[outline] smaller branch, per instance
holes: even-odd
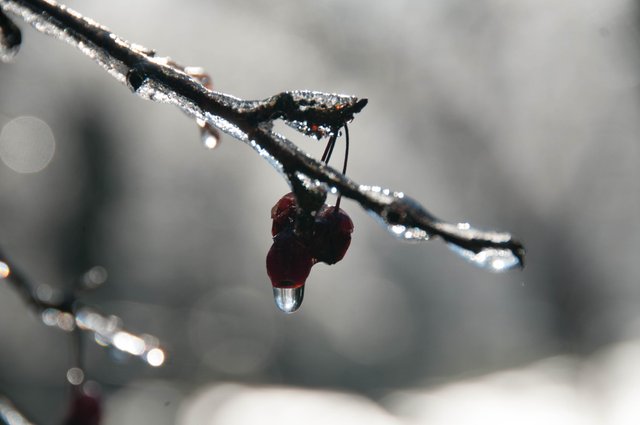
[[[26,418],[22,412],[6,397],[0,394],[0,423],[8,425],[34,425],[34,423]]]
[[[49,301],[41,299],[37,293],[37,285],[31,281],[21,269],[8,259],[6,255],[0,249],[0,278],[10,282],[23,300],[41,319],[44,324],[69,332],[85,331],[93,334],[93,339],[102,346],[109,346],[126,353],[139,357],[148,364],[155,367],[162,365],[165,360],[165,351],[161,348],[157,338],[148,334],[137,335],[126,330],[123,326],[122,321],[119,317],[112,315],[105,315],[92,308],[83,305],[76,299],[79,288],[63,297],[61,301]],[[90,282],[89,288],[93,287]]]

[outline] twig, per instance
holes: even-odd
[[[402,239],[425,240],[440,237],[456,252],[476,265],[495,271],[507,270],[524,264],[524,247],[508,233],[478,231],[465,224],[450,224],[437,219],[419,204],[401,192],[395,192],[375,186],[360,185],[336,170],[308,156],[290,141],[272,130],[273,121],[280,118],[302,133],[320,138],[333,135],[363,109],[368,100],[349,96],[308,91],[283,92],[264,100],[247,101],[210,90],[169,59],[156,56],[155,51],[125,41],[104,27],[53,1],[37,0],[0,0],[0,9],[5,13],[14,15],[33,25],[36,29],[71,44],[99,63],[116,79],[144,98],[176,105],[191,117],[203,121],[248,144],[267,160],[288,179],[301,207],[310,213],[318,209],[329,188],[359,203],[395,235]]]
[[[49,300],[40,297],[37,290],[38,286],[28,278],[26,274],[0,250],[0,281],[5,280],[11,283],[13,288],[17,291],[23,300],[41,319],[46,325],[58,328],[67,332],[87,331],[93,334],[93,340],[104,346],[109,346],[126,353],[139,357],[151,366],[159,366],[163,364],[165,359],[165,352],[160,346],[157,338],[150,335],[136,335],[125,330],[119,317],[112,315],[107,316],[87,306],[83,305],[78,301],[76,291],[69,293],[57,300],[53,297]],[[96,287],[91,281],[86,287]],[[78,357],[75,362],[78,367],[81,363]],[[91,276],[91,271],[86,275]]]
[[[33,422],[26,418],[22,412],[17,408],[11,400],[1,394],[0,395],[0,424],[13,425],[34,425]]]

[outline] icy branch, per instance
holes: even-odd
[[[69,332],[80,330],[90,332],[97,343],[103,346],[109,346],[120,351],[139,357],[151,366],[159,366],[164,363],[165,357],[164,351],[160,348],[157,338],[149,335],[136,335],[125,330],[122,323],[121,319],[113,315],[106,316],[89,307],[82,305],[77,299],[77,293],[83,289],[91,289],[101,284],[107,278],[103,269],[98,267],[87,272],[79,281],[75,291],[69,293],[62,297],[52,296],[50,288],[33,284],[25,274],[0,251],[0,281],[8,281],[19,294],[25,303],[32,308],[45,324]]]
[[[324,199],[329,189],[357,202],[377,219],[394,235],[402,239],[423,240],[439,237],[445,241],[452,250],[476,265],[495,271],[507,270],[524,264],[524,248],[510,234],[475,230],[465,223],[450,224],[437,219],[418,203],[401,192],[395,192],[375,186],[360,185],[334,169],[308,156],[290,141],[271,130],[274,120],[281,119],[304,135],[322,138],[336,133],[366,106],[367,100],[350,96],[307,91],[284,92],[263,100],[247,101],[210,90],[203,82],[169,59],[156,56],[155,51],[125,41],[104,27],[53,1],[35,0],[0,0],[0,11],[16,16],[32,25],[39,31],[51,35],[76,47],[101,65],[115,78],[143,98],[173,104],[198,121],[206,123],[248,144],[275,167],[289,182],[303,210],[314,211]],[[0,45],[10,45],[16,51],[15,26],[2,15],[0,21],[3,36]],[[14,34],[12,41],[6,38],[6,34]],[[0,59],[8,59],[11,55],[0,55]]]
[[[6,397],[0,394],[0,423],[8,425],[33,425],[33,423],[27,419],[13,403]]]

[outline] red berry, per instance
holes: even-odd
[[[70,406],[70,409],[63,425],[99,425],[102,411],[100,399],[98,397],[83,393],[82,391],[75,394]]]
[[[297,206],[295,195],[291,192],[282,197],[273,207],[271,211],[271,218],[273,219],[272,230],[272,236],[275,236],[282,231],[289,228],[292,228],[295,221]]]
[[[274,287],[300,287],[304,284],[314,263],[314,260],[307,246],[294,234],[292,230],[286,230],[278,233],[275,237],[266,259],[267,272]]]
[[[351,241],[351,234],[354,228],[353,223],[347,214],[341,209],[331,206],[322,210],[317,214],[314,226],[314,233],[310,248],[313,257],[318,261],[324,262],[331,265],[341,260],[345,255]]]

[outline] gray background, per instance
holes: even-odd
[[[585,367],[604,377],[619,369],[622,382],[640,373],[633,356],[612,356],[603,369],[593,360],[640,336],[638,274],[640,149],[638,145],[640,14],[634,1],[533,0],[329,1],[120,1],[67,1],[69,6],[111,28],[117,34],[185,64],[203,66],[212,74],[217,90],[247,99],[263,98],[284,90],[305,89],[345,93],[368,98],[370,103],[352,124],[349,175],[359,182],[401,190],[422,202],[433,214],[454,222],[468,221],[477,227],[511,231],[527,244],[527,269],[497,275],[474,268],[438,243],[404,244],[394,239],[352,201],[343,204],[355,223],[353,242],[345,260],[332,267],[316,265],[307,283],[305,303],[298,313],[287,317],[276,310],[264,264],[270,242],[270,208],[288,189],[283,179],[248,147],[226,136],[219,150],[208,151],[200,145],[195,124],[173,107],[140,100],[74,49],[23,25],[23,48],[13,64],[0,64],[0,126],[19,116],[35,116],[48,124],[55,138],[55,154],[46,169],[23,175],[0,161],[0,244],[35,280],[61,290],[94,263],[107,267],[110,282],[82,299],[122,318],[132,330],[157,335],[168,349],[168,363],[159,370],[87,343],[87,375],[102,384],[107,424],[170,423],[255,423],[241,417],[253,406],[229,407],[224,401],[245,393],[277,410],[304,404],[303,394],[312,394],[326,413],[355,395],[359,413],[344,423],[377,423],[372,419],[437,423],[411,408],[416,393],[439,394],[443,404],[448,397],[438,389],[508,370],[524,370],[535,378],[538,362],[561,355],[559,386],[592,395],[575,399],[588,405],[591,396],[603,403],[578,412],[598,423],[617,423],[616,387],[582,382]],[[65,376],[70,357],[67,335],[42,325],[5,285],[0,286],[0,389],[43,425],[59,422],[68,398]],[[211,387],[215,398],[199,419],[189,419],[189,406]],[[294,138],[301,147],[318,156],[324,147],[313,139]],[[470,408],[441,423],[463,423],[478,412]],[[482,387],[473,389],[460,400],[481,399]],[[542,401],[531,404],[534,411],[555,411]],[[509,391],[495,402],[498,409],[507,405]],[[240,416],[233,418],[214,415],[225,409]],[[265,413],[263,424],[281,420]]]

